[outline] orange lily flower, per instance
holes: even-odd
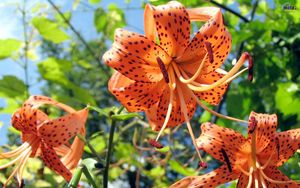
[[[109,82],[109,91],[131,112],[145,111],[151,126],[153,130],[160,131],[157,137],[156,142],[166,127],[173,127],[186,122],[195,146],[193,133],[189,121],[195,111],[197,103],[205,109],[217,114],[202,104],[199,99],[203,100],[213,105],[217,105],[220,101],[230,81],[247,69],[237,72],[243,64],[249,58],[249,54],[244,53],[241,58],[232,69],[228,72],[219,68],[223,63],[229,53],[231,46],[231,37],[224,25],[220,8],[210,7],[191,9],[187,9],[178,2],[172,1],[165,5],[158,6],[146,5],[144,16],[145,28],[145,36],[119,28],[115,32],[115,40],[111,49],[104,54],[103,59],[105,63],[116,70]],[[206,21],[206,22],[190,41],[190,21]],[[235,118],[224,117],[231,119]]]
[[[44,96],[32,96],[12,115],[12,126],[21,132],[21,139],[23,144],[15,150],[0,154],[0,160],[3,159],[14,158],[13,160],[4,165],[0,166],[0,170],[17,163],[16,167],[3,186],[5,188],[14,175],[17,174],[17,179],[20,187],[22,183],[22,175],[26,162],[29,157],[34,157],[39,156],[44,162],[47,167],[64,177],[65,181],[70,181],[72,174],[70,170],[74,169],[80,160],[83,152],[84,143],[77,137],[75,137],[77,134],[85,135],[85,123],[87,118],[88,112],[86,108],[77,112],[72,108],[66,105]],[[38,109],[42,105],[52,105],[62,109],[68,113],[68,114],[56,119],[50,119],[45,113]],[[68,142],[74,137],[72,145]]]
[[[248,138],[244,138],[240,133],[228,128],[223,128],[210,123],[205,123],[201,125],[202,132],[200,136],[197,140],[197,145],[216,159],[224,163],[221,167],[207,174],[196,176],[187,177],[172,185],[171,188],[201,188],[215,187],[219,185],[233,180],[239,178],[237,188],[249,188],[253,187],[257,188],[261,187],[265,188],[270,187],[291,187],[293,188],[300,187],[300,184],[296,181],[292,181],[279,170],[277,168],[287,161],[295,152],[300,146],[300,129],[295,129],[283,132],[276,132],[277,124],[277,115],[260,114],[252,112],[249,119],[248,134]]]

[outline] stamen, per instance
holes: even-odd
[[[20,167],[17,174],[17,178],[19,185],[22,185],[22,180],[24,168],[28,159],[32,152],[31,150],[20,162]]]
[[[188,116],[187,109],[184,99],[181,87],[178,84],[177,91],[178,93],[181,106],[181,110],[184,116],[187,126],[189,132],[192,139],[193,144],[196,150],[198,156],[200,160],[200,161],[204,161],[203,160],[199,151],[197,147],[196,140],[195,142],[195,137],[191,126],[189,120]]]
[[[209,62],[212,63],[213,63],[214,60],[213,53],[212,49],[211,44],[210,42],[204,42],[206,48],[209,58]]]
[[[230,120],[244,123],[248,123],[248,121],[243,120],[235,118],[221,114],[209,108],[202,103],[192,91],[188,90],[190,94],[194,99],[195,101],[196,99],[197,104],[203,108],[205,110],[221,118],[227,119]]]
[[[241,172],[247,176],[250,176],[250,173],[243,169],[240,165],[236,165],[236,166]],[[251,166],[251,168],[252,168],[252,167]]]
[[[166,128],[170,118],[173,106],[173,100],[174,92],[171,88],[170,90],[170,96],[169,100],[168,109],[167,111],[165,120],[162,127],[159,132],[157,136],[156,140],[157,142],[162,133],[165,129]]]
[[[253,179],[253,167],[251,167],[249,173],[250,174],[248,183],[247,188],[251,188]]]
[[[258,173],[254,172],[254,178],[255,184],[255,188],[259,188],[259,183],[258,179],[257,174]]]
[[[166,83],[168,84],[169,83],[169,79],[168,72],[163,62],[160,58],[161,57],[157,57],[156,59],[158,64],[163,76]]]
[[[226,80],[230,79],[231,77],[235,75],[235,74],[240,68],[249,57],[249,54],[247,53],[243,53],[241,57],[231,70],[225,75],[220,79],[212,84],[204,86],[197,87],[193,85],[189,84],[188,85],[189,88],[195,91],[206,91],[214,88],[215,87],[222,85],[226,82]]]
[[[272,153],[265,164],[261,167],[259,168],[262,170],[266,168],[269,164],[270,163],[272,158],[274,154],[274,150],[273,149]]]
[[[1,153],[0,155],[0,159],[4,159],[13,157],[18,155],[24,151],[25,150],[26,150],[29,145],[29,144],[30,143],[26,142],[24,143],[20,146],[14,150],[4,153]]]
[[[248,68],[248,80],[251,81],[253,80],[253,66],[254,66],[252,57],[249,53],[245,52],[247,57],[246,57],[248,60],[249,65]]]
[[[181,68],[176,65],[176,63],[172,64],[174,68],[176,74],[179,79],[182,83],[193,83],[195,79],[199,78],[198,77],[201,73],[201,71],[205,63],[206,62],[204,62],[207,56],[207,53],[201,62],[198,69],[197,70],[193,76],[187,79],[184,78],[181,74],[180,72],[181,70],[182,74],[187,78],[187,76]]]
[[[14,164],[18,161],[23,157],[23,154],[19,155],[18,157],[11,161],[1,166],[0,165],[0,170],[1,170],[8,167],[9,166],[13,165]],[[27,148],[24,152],[24,153],[28,153],[31,149],[32,148]]]
[[[229,158],[226,152],[223,148],[221,148],[221,152],[227,165],[229,172],[232,172],[232,169]]]
[[[257,122],[258,123],[254,116],[251,116],[249,122],[248,127],[249,125],[250,130],[249,128],[249,133],[252,134],[255,130],[257,126]]]
[[[149,144],[154,147],[160,149],[164,147],[162,144],[157,141],[153,139],[149,139]]]
[[[261,184],[263,188],[267,188],[266,182],[265,181],[261,173],[259,173],[259,176]]]
[[[204,168],[206,169],[208,166],[208,164],[206,162],[200,161],[198,164],[199,167]]]

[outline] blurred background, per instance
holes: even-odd
[[[115,28],[122,28],[143,34],[143,10],[146,3],[157,5],[167,3],[165,0],[140,1],[136,0],[74,0],[70,1],[48,0],[1,0],[0,5],[0,142],[0,152],[11,149],[21,144],[19,134],[10,124],[10,116],[30,95],[37,94],[46,95],[75,108],[80,109],[88,104],[100,108],[101,113],[91,110],[87,125],[88,134],[87,138],[102,159],[105,160],[109,127],[108,113],[118,107],[119,103],[107,90],[107,82],[113,71],[101,61],[102,54],[111,47]],[[186,0],[181,2],[187,7],[217,6],[222,8],[226,25],[232,36],[232,50],[224,66],[226,70],[230,69],[234,60],[239,58],[240,54],[246,51],[252,54],[255,66],[253,83],[248,82],[246,74],[233,81],[219,106],[211,107],[217,111],[237,118],[246,119],[251,111],[263,113],[277,113],[279,121],[278,132],[300,127],[300,0],[220,0],[212,1]],[[109,175],[110,187],[166,187],[184,176],[201,174],[216,168],[221,164],[203,152],[203,156],[210,166],[205,170],[200,172],[196,171],[198,162],[188,134],[185,125],[166,131],[161,143],[168,146],[158,152],[150,148],[147,140],[157,135],[147,126],[147,119],[131,118],[117,123],[113,153]],[[44,166],[39,159],[31,159],[25,170],[25,187],[61,187],[65,184],[62,178],[56,175]],[[192,123],[196,136],[200,134],[200,124],[207,121],[215,122],[219,125],[229,127],[246,134],[247,129],[245,125],[215,117],[199,108],[193,118]],[[296,153],[280,170],[293,179],[300,179],[300,154]],[[0,171],[0,185],[5,181],[13,169],[9,168]],[[101,184],[103,170],[99,169],[93,171],[97,184]],[[96,159],[89,148],[85,148],[84,158],[90,160]],[[194,33],[201,27],[202,23],[192,23]],[[232,182],[220,187],[235,187],[237,182]],[[88,187],[84,176],[80,185]],[[52,114],[60,114],[58,110],[52,109]],[[14,180],[9,187],[17,187]],[[1,160],[0,165],[8,161]]]

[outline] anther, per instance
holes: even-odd
[[[160,149],[164,147],[162,144],[157,141],[153,139],[149,139],[149,144],[154,147]]]
[[[204,42],[208,55],[209,59],[209,61],[211,64],[214,60],[213,53],[212,49],[211,44],[210,42]]]
[[[257,125],[257,121],[255,117],[253,116],[252,115],[249,119],[249,124],[248,122],[249,129],[249,133],[252,134],[255,130]]]
[[[156,59],[160,69],[163,75],[164,79],[168,85],[169,82],[169,78],[167,70],[162,60],[158,57]]]
[[[202,161],[198,163],[198,166],[202,168],[205,168],[205,170],[208,166],[209,165],[205,162]]]
[[[246,58],[247,60],[248,58],[248,80],[251,81],[253,80],[253,66],[254,66],[252,57],[249,53],[245,52]]]
[[[229,172],[232,172],[232,169],[229,158],[225,150],[224,150],[222,147],[221,152],[224,158],[226,164],[228,168]]]

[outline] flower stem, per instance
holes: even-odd
[[[77,188],[78,185],[81,177],[82,176],[83,168],[82,166],[79,166],[76,170],[72,178],[69,183],[66,187],[69,188]]]
[[[106,188],[108,187],[108,179],[109,167],[112,153],[113,145],[113,141],[116,125],[116,121],[113,119],[112,118],[110,131],[109,135],[108,150],[106,157],[106,164],[104,169],[103,180],[103,187]],[[124,108],[123,105],[117,112],[117,114],[120,114]]]

